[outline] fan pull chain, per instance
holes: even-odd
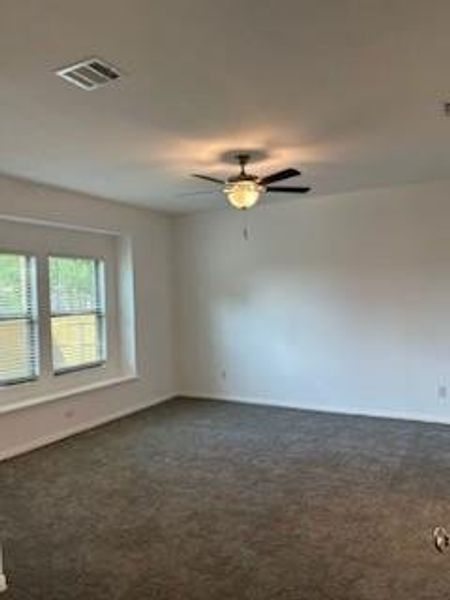
[[[248,215],[248,210],[244,210],[242,211],[243,215],[243,238],[247,243],[249,240],[249,234]]]

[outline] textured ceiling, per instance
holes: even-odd
[[[253,166],[257,174],[292,165],[303,170],[303,178],[288,183],[312,185],[316,193],[331,193],[370,187],[447,178],[450,171],[450,122],[440,111],[442,101],[450,97],[449,54],[450,1],[409,0],[199,0],[80,0],[70,3],[59,0],[2,0],[0,26],[0,172],[169,211],[185,211],[224,205],[220,194],[186,195],[196,190],[209,190],[209,184],[192,180],[188,174],[195,171],[227,176],[231,168],[226,154],[234,150],[255,149],[265,157]],[[97,54],[120,68],[126,74],[119,82],[94,92],[83,92],[53,75],[56,68]]]

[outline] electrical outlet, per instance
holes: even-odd
[[[4,565],[3,556],[4,552],[3,545],[0,541],[0,593],[2,593],[6,592],[8,588],[8,584],[6,576],[4,570]]]

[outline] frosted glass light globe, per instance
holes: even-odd
[[[223,192],[227,195],[229,203],[235,208],[239,210],[243,210],[248,209],[255,205],[259,199],[260,195],[264,188],[256,182],[251,180],[245,180],[228,183]]]

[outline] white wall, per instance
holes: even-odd
[[[136,356],[138,379],[117,385],[29,408],[0,414],[0,459],[65,435],[149,405],[174,394],[176,387],[173,370],[173,318],[172,225],[169,219],[144,210],[52,188],[24,182],[0,176],[0,217],[11,217],[102,230],[119,234],[129,241],[129,249],[133,254],[135,274],[137,347]],[[129,274],[121,273],[121,279],[129,281]],[[3,223],[0,227],[0,248],[2,239]]]
[[[176,230],[176,266],[178,309],[178,363],[181,392],[338,411],[450,421],[450,399],[437,398],[439,385],[450,385],[450,183],[443,182],[324,197],[308,197],[262,206],[248,213],[249,241],[243,240],[242,227],[246,217],[230,210],[204,213],[177,219]]]

